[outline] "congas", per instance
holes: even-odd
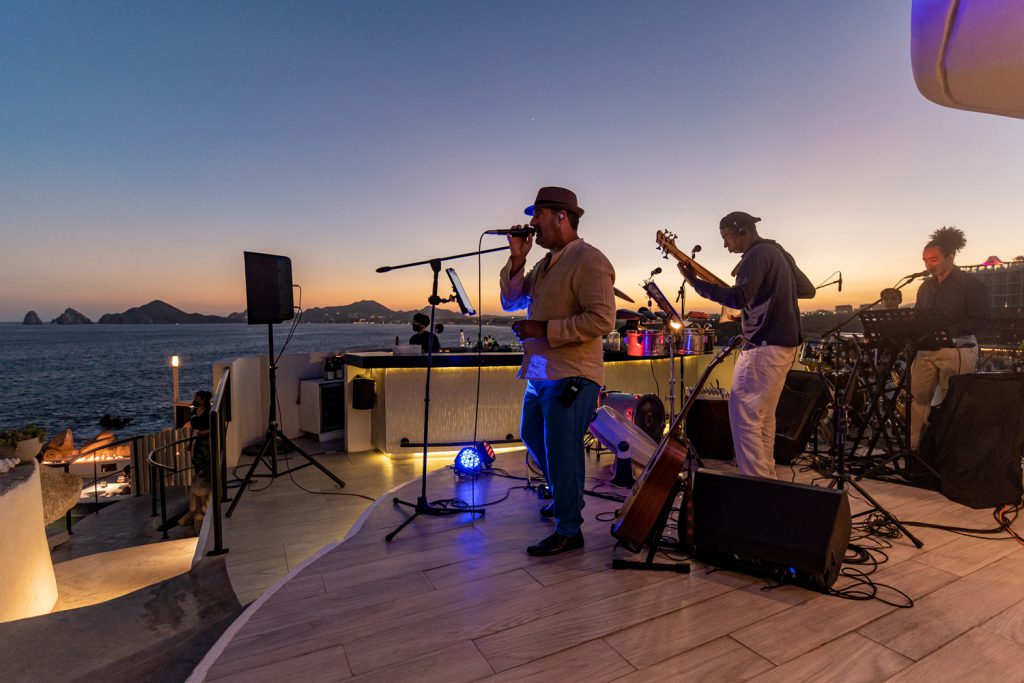
[[[659,444],[620,412],[608,406],[602,406],[596,411],[594,419],[591,423],[589,429],[602,445],[617,454],[630,458],[639,465],[645,466],[657,449]]]
[[[714,349],[715,334],[714,330],[710,329],[693,327],[694,328],[684,328],[676,333],[676,348],[675,353],[678,355],[695,355],[712,353]]]
[[[606,406],[614,409],[639,428],[648,436],[656,442],[660,442],[664,433],[666,415],[664,405],[658,396],[651,394],[643,395],[619,392],[602,392],[598,402],[598,406]]]
[[[629,330],[626,335],[627,351],[627,355],[637,357],[655,357],[663,355],[664,341],[664,333],[660,330]]]

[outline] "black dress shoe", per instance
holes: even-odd
[[[547,537],[535,545],[530,546],[526,549],[529,556],[549,556],[558,554],[569,551],[583,548],[584,542],[582,533],[572,536],[564,536],[556,532]]]
[[[539,509],[540,516],[547,518],[553,518],[554,514],[553,507],[553,503],[549,503]]]

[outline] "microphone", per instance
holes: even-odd
[[[661,273],[662,271],[662,267],[658,267],[651,271],[649,278]]]
[[[695,258],[696,253],[698,253],[702,251],[702,246],[698,244],[693,247],[693,248],[691,252],[691,259]]]
[[[840,292],[842,291],[843,281],[843,277],[841,272],[839,273],[838,284],[838,290],[836,291]]]
[[[912,280],[920,277],[924,277],[930,274],[926,268],[926,270],[906,276],[905,275],[905,279],[908,279]]]
[[[516,237],[528,237],[534,235],[536,232],[536,228],[532,226],[527,225],[506,229],[496,229],[484,231],[484,234],[491,235],[508,235]]]

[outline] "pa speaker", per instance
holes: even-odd
[[[732,460],[735,456],[728,409],[728,400],[715,398],[707,399],[698,398],[694,401],[686,418],[685,432],[700,459],[715,459]]]
[[[941,492],[952,501],[977,509],[990,508],[1019,502],[1024,492],[1022,484],[1021,460],[1024,455],[1024,375],[1017,373],[978,373],[951,377],[947,394],[942,404],[932,414],[922,439],[920,457],[939,473]]]
[[[791,370],[787,375],[784,388],[776,408],[776,433],[774,455],[776,462],[788,465],[803,452],[815,429],[827,404],[827,390],[823,379],[816,373],[803,371]]]
[[[247,320],[249,325],[264,324],[273,324],[292,319],[294,315],[293,306],[291,261],[288,257],[244,251],[247,309]]]
[[[820,590],[826,590],[837,580],[850,539],[851,516],[848,498],[843,491],[742,475],[721,473],[699,469],[694,480],[694,540],[697,557],[709,563],[755,573],[771,575]]]

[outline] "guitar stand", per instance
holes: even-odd
[[[682,490],[682,482],[677,478],[666,501],[661,510],[653,527],[644,544],[648,547],[646,559],[642,561],[613,558],[612,563],[612,569],[632,569],[654,571],[668,571],[683,574],[690,574],[690,564],[686,562],[671,563],[655,562],[654,559],[659,549],[671,545],[662,542],[662,535],[666,526],[676,498]],[[680,505],[680,513],[684,506]]]

